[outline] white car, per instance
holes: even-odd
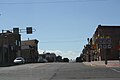
[[[24,64],[25,62],[24,58],[21,57],[17,57],[14,61],[15,64]]]

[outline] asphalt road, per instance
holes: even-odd
[[[27,64],[14,66],[8,67],[0,67],[0,80],[120,80],[120,67],[116,68],[110,68],[94,66],[87,66],[81,63],[37,63],[35,64]]]

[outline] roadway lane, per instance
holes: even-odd
[[[120,80],[120,75],[119,68],[113,68],[99,67],[95,67],[87,66],[81,63],[39,63],[35,64],[28,64],[15,66],[7,67],[0,67],[0,80]]]
[[[115,70],[113,70],[113,68],[99,67],[98,66],[93,66],[91,67],[91,66],[85,66],[85,65],[83,65],[82,63],[69,63],[69,64],[66,64],[59,69],[59,71],[57,71],[57,73],[55,75],[52,80],[120,80],[120,72],[119,73],[117,69],[119,69],[119,68],[114,68]],[[116,69],[117,71],[115,71]]]

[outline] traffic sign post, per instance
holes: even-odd
[[[35,29],[34,29],[31,27],[26,27],[26,29],[12,28],[14,29],[8,30],[2,30],[2,33],[9,32],[7,31],[12,32],[16,34],[23,33],[27,32],[25,33],[30,34],[31,34],[37,30]]]
[[[112,48],[111,42],[111,38],[99,38],[98,41],[98,48],[103,49],[105,49],[105,63],[107,66],[107,60],[108,50]]]

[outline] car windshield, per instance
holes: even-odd
[[[17,58],[16,60],[23,60],[21,58]]]
[[[0,80],[120,80],[120,0],[0,0]]]
[[[24,58],[20,57],[17,57],[16,59],[18,60],[19,58],[19,60]]]

